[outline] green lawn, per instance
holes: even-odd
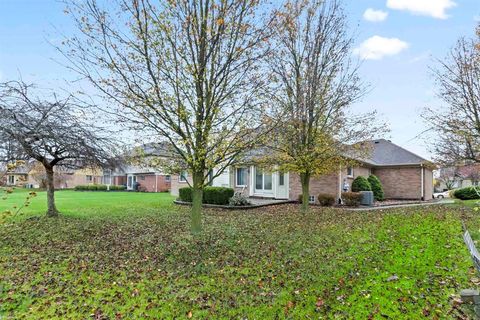
[[[469,255],[462,241],[460,217],[464,217],[471,228],[479,230],[480,222],[475,213],[457,206],[410,208],[383,211],[357,212],[315,208],[303,216],[296,205],[266,208],[252,211],[226,211],[208,210],[204,217],[204,233],[196,239],[190,235],[188,207],[173,207],[169,194],[115,193],[60,191],[57,195],[59,208],[63,214],[59,219],[37,218],[45,209],[43,192],[37,196],[25,213],[0,227],[0,318],[63,319],[168,319],[172,318],[213,319],[316,319],[321,318],[380,319],[455,318],[462,315],[453,297],[460,289],[474,286],[470,281],[473,276]],[[2,203],[3,207],[20,202],[25,193],[15,193]]]

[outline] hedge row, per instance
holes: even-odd
[[[125,186],[121,185],[110,185],[109,189],[107,186],[108,185],[79,185],[75,187],[76,192],[77,191],[109,191],[107,190],[114,191],[121,191],[125,190]]]
[[[464,187],[466,188],[462,188],[454,190],[453,195],[454,197],[459,199],[464,200],[480,199],[480,195],[477,192],[475,188],[476,187]]]
[[[234,194],[234,189],[230,188],[222,187],[205,187],[203,191],[203,203],[208,204],[227,205],[229,204],[229,200]],[[186,202],[192,202],[192,188],[190,187],[179,188],[179,199]]]
[[[360,205],[362,197],[362,194],[359,192],[343,192],[342,194],[342,198],[346,206],[358,207]]]

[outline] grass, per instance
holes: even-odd
[[[480,221],[472,211],[452,206],[439,206],[356,212],[316,208],[303,216],[295,204],[243,212],[208,210],[204,216],[204,233],[195,239],[189,234],[189,208],[172,206],[169,194],[115,193],[58,191],[58,206],[63,215],[57,219],[37,218],[45,210],[43,193],[39,193],[25,213],[0,227],[0,318],[53,319],[75,319],[92,317],[98,319],[168,319],[172,318],[273,319],[325,318],[376,319],[456,318],[467,317],[459,307],[454,297],[461,288],[472,287],[473,274],[470,259],[461,237],[461,216],[474,229],[480,228]],[[11,195],[4,205],[22,202],[22,193]]]

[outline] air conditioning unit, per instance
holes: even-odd
[[[374,195],[372,191],[361,191],[360,193],[362,194],[361,205],[369,206],[373,206],[374,200]]]

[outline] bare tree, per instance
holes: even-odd
[[[454,188],[457,181],[460,180],[460,176],[459,169],[457,166],[449,166],[451,167],[447,167],[441,168],[439,173],[438,180],[439,182],[443,182],[448,190],[452,190]]]
[[[475,186],[477,186],[480,181],[480,168],[478,164],[468,164],[459,169],[461,178],[464,180],[470,180],[471,184]]]
[[[201,206],[204,186],[208,183],[208,173],[216,168],[217,175],[233,163],[244,150],[250,148],[262,134],[265,105],[259,93],[265,82],[260,66],[267,44],[263,19],[258,13],[261,1],[241,0],[185,0],[152,2],[148,0],[123,0],[102,8],[96,0],[88,0],[80,4],[75,1],[69,1],[68,9],[77,23],[79,34],[65,42],[67,46],[60,49],[68,59],[71,68],[86,78],[118,107],[113,112],[158,141],[167,140],[172,146],[179,162],[184,163],[193,178],[192,233],[201,231]]]
[[[438,95],[447,105],[443,108],[427,108],[423,115],[429,126],[437,136],[432,148],[436,155],[437,161],[448,165],[464,161],[480,163],[480,51],[478,45],[480,38],[479,32],[477,39],[460,38],[445,59],[438,61],[439,67],[433,71],[438,91]]]
[[[41,189],[42,188],[47,188],[48,182],[47,175],[44,169],[42,164],[37,162],[32,167],[29,173],[29,174],[35,182],[37,182]],[[56,170],[54,173],[54,186],[65,186],[66,184],[67,179],[67,175],[60,170]]]
[[[382,125],[376,125],[375,114],[352,115],[348,108],[365,93],[365,88],[358,75],[358,66],[352,63],[351,52],[354,39],[348,33],[348,23],[340,1],[303,0],[287,2],[282,10],[275,12],[275,20],[273,42],[275,49],[269,56],[275,95],[271,98],[279,108],[277,116],[281,121],[278,135],[270,146],[275,152],[270,155],[280,169],[299,173],[302,186],[302,206],[305,211],[308,207],[310,180],[312,176],[318,176],[338,171],[341,166],[351,163],[353,158],[365,149],[363,144],[357,143],[385,131]]]
[[[47,216],[58,216],[58,211],[55,205],[54,192],[54,168],[60,165],[71,167],[100,166],[108,162],[112,155],[108,147],[108,140],[99,136],[98,132],[95,132],[95,127],[84,120],[84,114],[74,96],[70,95],[62,100],[54,94],[42,98],[31,94],[32,86],[21,82],[7,82],[0,85],[0,140],[0,144],[12,144],[18,152],[12,154],[17,158],[8,161],[35,159],[45,168],[48,206]]]

